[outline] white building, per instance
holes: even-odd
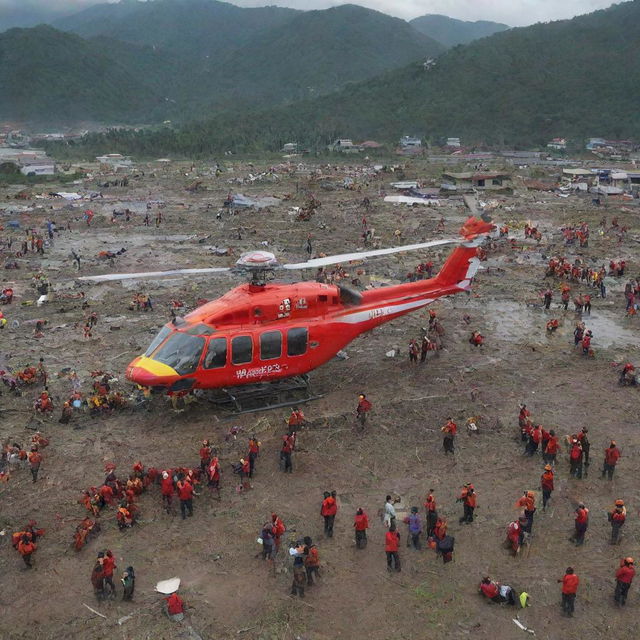
[[[460,148],[461,146],[461,142],[459,137],[449,137],[446,142],[446,146],[451,147]]]
[[[422,141],[420,138],[409,136],[403,136],[400,140],[400,144],[402,148],[418,147],[422,147]]]
[[[118,154],[107,154],[103,156],[96,157],[96,160],[103,166],[107,168],[116,169],[126,167],[131,167],[133,164],[131,157]]]
[[[566,150],[567,146],[566,138],[555,138],[547,144],[547,148],[558,150]]]
[[[30,159],[23,159],[19,161],[20,167],[20,171],[23,175],[28,176],[55,175],[55,161],[49,158],[32,158]]]

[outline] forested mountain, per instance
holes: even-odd
[[[221,64],[210,63],[203,78],[204,83],[212,83],[217,90],[214,100],[219,104],[220,98],[229,100],[229,107],[240,102],[276,104],[280,102],[308,98],[339,89],[348,82],[365,80],[387,70],[401,67],[410,62],[441,53],[444,47],[415,30],[406,22],[381,13],[353,5],[343,5],[329,10],[303,12],[296,16],[285,25],[271,30],[221,60]]]
[[[284,142],[294,140],[306,145],[322,144],[335,135],[391,141],[408,132],[434,139],[444,136],[460,136],[467,145],[482,142],[514,145],[544,144],[550,137],[640,137],[640,30],[628,27],[640,22],[640,0],[636,0],[569,20],[512,29],[448,51],[428,70],[419,62],[320,98],[277,109],[224,114],[211,120],[177,129],[110,135],[108,145],[103,138],[90,138],[84,143],[92,150],[118,147],[120,152],[206,154],[228,149],[236,151],[276,149]]]
[[[358,6],[346,5],[322,11],[298,12],[271,7],[244,9],[212,0],[156,0],[149,2],[128,1],[94,6],[65,21],[89,39],[43,27],[24,31],[6,50],[21,63],[2,70],[15,91],[21,90],[21,68],[29,68],[30,105],[6,98],[0,102],[0,117],[47,120],[53,124],[76,117],[109,123],[124,122],[151,123],[169,119],[203,118],[224,110],[277,105],[334,92],[350,82],[368,79],[386,70],[401,67],[411,61],[437,55],[444,47],[411,27],[407,22]],[[95,84],[95,91],[82,101],[67,93],[70,110],[64,109],[64,86],[86,86],[86,92]],[[104,67],[106,83],[91,67],[99,62]],[[88,61],[86,70],[81,63],[83,57]],[[108,99],[101,98],[108,86]],[[76,56],[70,55],[75,42]],[[50,108],[55,97],[56,110]],[[52,82],[58,89],[50,91]]]
[[[87,120],[118,122],[146,118],[165,109],[161,99],[154,91],[143,85],[125,68],[99,52],[90,44],[78,36],[60,32],[50,27],[42,25],[31,29],[10,29],[0,35],[0,117],[45,122],[68,122]]]
[[[409,22],[415,29],[439,42],[448,48],[461,44],[467,44],[475,40],[509,29],[509,25],[488,21],[464,21],[437,14],[428,14],[414,19]]]
[[[118,3],[99,4],[56,22],[54,26],[62,30],[71,31],[83,37],[106,36],[134,44],[157,47],[195,59],[220,56],[239,48],[272,29],[282,26],[299,13],[294,10],[272,6],[253,8],[243,8],[215,0],[155,0],[144,2],[137,0],[124,0]]]

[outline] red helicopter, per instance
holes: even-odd
[[[494,224],[470,217],[461,229],[461,239],[438,240],[425,243],[312,259],[303,263],[279,265],[273,254],[263,250],[243,254],[236,266],[251,273],[251,281],[200,307],[182,318],[176,317],[162,328],[145,353],[132,361],[126,371],[126,378],[142,386],[176,392],[200,389],[224,389],[302,376],[330,360],[357,336],[393,319],[425,306],[441,297],[468,290],[479,265],[477,249],[496,228]],[[449,256],[438,274],[430,279],[360,292],[343,286],[310,281],[291,284],[266,282],[279,269],[293,270],[319,267],[377,256],[455,243],[459,245]],[[80,280],[101,281],[229,271],[226,267],[84,277]]]

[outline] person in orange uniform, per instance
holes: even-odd
[[[32,568],[32,555],[37,549],[36,543],[26,535],[22,535],[17,545],[17,550],[20,554],[27,568]]]
[[[304,552],[304,564],[306,572],[307,582],[307,586],[313,586],[314,582],[313,576],[315,575],[317,581],[319,577],[319,556],[317,548],[310,537],[307,536],[303,538],[305,547]]]
[[[616,585],[614,595],[614,600],[618,606],[625,606],[627,595],[633,579],[635,575],[634,560],[632,557],[627,557],[621,560],[620,565],[615,574],[616,580]]]
[[[457,433],[457,426],[450,416],[445,425],[441,429],[444,435],[443,440],[443,446],[445,454],[449,453],[454,454],[454,443],[455,437]]]
[[[367,530],[369,526],[368,516],[367,515],[362,508],[358,508],[354,520],[355,537],[356,547],[359,549],[365,548],[367,543]]]
[[[324,494],[324,498],[321,505],[321,514],[324,519],[324,534],[329,538],[333,537],[333,530],[335,518],[338,508],[335,491],[330,493],[325,491]]]
[[[545,465],[543,474],[541,476],[541,485],[543,504],[543,511],[546,511],[546,507],[554,489],[554,473],[552,468],[550,464]]]
[[[183,520],[186,519],[187,511],[190,518],[193,514],[193,496],[194,490],[192,484],[185,479],[184,474],[180,474],[179,479],[176,485],[178,496],[180,500],[181,514]]]
[[[288,420],[288,425],[291,431],[296,431],[300,427],[304,425],[306,419],[304,413],[298,407],[294,407]]]
[[[531,491],[525,491],[523,496],[516,502],[516,508],[520,507],[523,508],[526,521],[523,526],[523,530],[528,533],[531,533],[532,529],[534,514],[536,510],[535,503],[535,494]]]
[[[184,618],[185,605],[183,600],[178,595],[176,591],[172,594],[165,598],[166,602],[165,611],[169,618],[174,621],[182,621]]]
[[[573,567],[568,567],[563,578],[557,580],[562,583],[562,612],[571,617],[573,617],[576,596],[579,583],[579,578],[575,573]]]
[[[271,514],[272,527],[272,531],[274,540],[275,548],[275,554],[277,554],[279,550],[281,542],[281,536],[286,532],[286,527],[283,521],[275,512]]]
[[[589,511],[585,506],[583,502],[579,504],[575,511],[576,514],[575,519],[575,533],[572,539],[575,541],[576,545],[580,545],[584,544],[584,538],[588,527]]]
[[[558,438],[555,434],[555,430],[551,430],[548,432],[549,436],[545,448],[543,452],[543,459],[546,463],[555,464],[556,456],[560,448],[558,442]]]
[[[280,457],[281,467],[285,473],[287,472],[292,473],[293,469],[292,462],[292,455],[295,445],[295,438],[296,434],[295,431],[292,433],[283,435],[282,440],[282,445],[280,453]]]
[[[28,460],[34,484],[37,480],[38,473],[43,458],[41,454],[40,454],[36,445],[33,445],[28,455]]]
[[[434,489],[430,489],[430,492],[424,504],[426,512],[426,527],[427,537],[433,536],[436,524],[438,518],[436,500],[433,494]]]
[[[473,484],[466,484],[463,488],[460,496],[457,501],[459,502],[463,502],[463,515],[458,522],[468,524],[473,523],[474,515],[474,511],[477,506],[477,498]]]
[[[619,544],[620,531],[626,520],[626,509],[623,500],[619,499],[615,501],[614,508],[608,515],[608,519],[611,524],[612,530],[610,544]]]
[[[400,536],[393,524],[386,533],[385,536],[385,549],[387,560],[387,570],[390,571],[394,570],[400,572],[401,568],[398,550],[399,550]]]
[[[604,451],[604,461],[601,478],[604,478],[607,474],[608,479],[612,480],[616,465],[621,455],[621,451],[616,447],[616,442],[612,440],[609,447]]]

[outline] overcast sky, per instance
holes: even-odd
[[[611,0],[362,0],[353,3],[381,11],[407,20],[428,13],[438,13],[465,20],[477,20],[481,19],[501,22],[514,26],[528,25],[536,22],[567,18],[609,6]],[[12,13],[30,8],[42,8],[72,12],[105,0],[0,0],[0,14],[8,10]],[[273,4],[301,9],[326,8],[346,3],[338,0],[234,0],[233,4],[241,6],[261,6]]]

